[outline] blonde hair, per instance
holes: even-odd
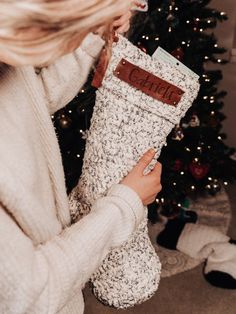
[[[0,60],[9,64],[18,65],[29,64],[38,65],[51,62],[59,56],[64,54],[78,47],[86,35],[91,31],[95,30],[98,26],[109,24],[113,18],[122,14],[130,5],[132,1],[124,0],[4,0],[0,2]]]

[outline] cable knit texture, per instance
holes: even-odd
[[[156,158],[160,155],[161,149],[174,125],[179,122],[196,97],[199,89],[199,83],[188,75],[181,72],[173,66],[160,60],[155,60],[130,43],[126,38],[119,36],[119,42],[113,44],[112,56],[101,87],[97,92],[95,105],[90,129],[88,135],[82,173],[78,186],[71,195],[71,203],[72,215],[75,220],[80,218],[87,214],[96,198],[105,194],[112,184],[117,183],[131,170],[143,153],[152,147],[156,150]],[[121,308],[126,308],[145,301],[153,295],[158,287],[161,267],[159,259],[148,237],[147,224],[147,217],[145,216],[138,228],[126,243],[119,248],[113,249],[103,262],[99,269],[91,278],[95,295],[104,303]],[[113,72],[122,58],[179,87],[186,92],[176,107],[165,104],[152,98],[114,76]],[[155,158],[146,170],[147,172],[151,170],[156,162]]]
[[[1,118],[0,129],[0,148],[1,152],[0,175],[0,314],[55,314],[83,314],[84,305],[81,289],[100,264],[111,248],[122,244],[130,235],[143,218],[141,201],[136,193],[125,186],[113,188],[108,197],[97,199],[93,205],[92,212],[78,223],[71,225],[69,209],[59,148],[49,113],[59,109],[74,97],[85,82],[91,66],[98,55],[104,43],[97,35],[89,34],[80,48],[72,54],[63,57],[37,75],[32,67],[13,68],[5,65],[0,65],[0,114]]]

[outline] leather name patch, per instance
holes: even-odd
[[[165,103],[176,107],[184,93],[184,91],[172,84],[148,72],[124,59],[122,59],[117,66],[114,72],[114,75],[132,86],[140,90],[144,93],[152,97]]]

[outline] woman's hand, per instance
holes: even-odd
[[[130,10],[126,12],[122,15],[122,16],[115,20],[113,24],[114,28],[117,33],[124,33],[128,31],[130,27],[130,20],[132,16],[131,10]]]
[[[148,150],[141,158],[137,164],[131,171],[120,183],[128,186],[134,190],[140,197],[144,205],[148,205],[155,201],[156,196],[161,190],[161,178],[162,166],[158,161],[152,171],[145,175],[143,173],[146,167],[147,167],[154,157],[155,153],[153,149]]]
[[[116,19],[115,20],[113,24],[114,30],[118,33],[124,33],[128,31],[130,27],[130,20],[132,16],[131,10],[127,10],[129,11],[124,12],[121,16]],[[101,26],[95,31],[94,32],[94,33],[100,35],[98,36],[102,37],[106,29],[106,26]]]

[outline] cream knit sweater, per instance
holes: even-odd
[[[62,164],[59,149],[50,114],[67,104],[76,94],[86,80],[90,68],[102,47],[104,42],[97,36],[90,34],[75,53],[62,57],[54,64],[43,70],[40,75],[36,75],[32,67],[13,68],[6,66],[0,67],[0,222],[0,314],[37,313],[44,314],[60,313],[79,314],[83,313],[84,305],[81,289],[111,248],[124,242],[144,217],[142,201],[133,190],[122,184],[114,185],[109,191],[106,197],[98,199],[94,204],[91,213],[76,224],[71,225]]]

